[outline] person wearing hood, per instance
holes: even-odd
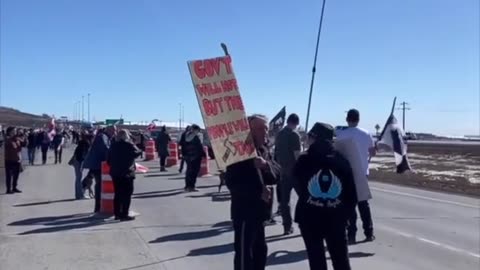
[[[162,126],[161,130],[156,139],[156,147],[160,161],[160,171],[163,172],[167,171],[165,167],[167,157],[169,156],[168,147],[169,142],[170,143],[171,139],[168,133],[167,134],[166,126]]]
[[[253,115],[248,118],[253,141],[258,157],[229,165],[226,169],[225,174],[226,184],[230,191],[231,197],[231,216],[233,221],[234,233],[234,270],[260,270],[265,269],[268,249],[265,237],[265,224],[271,217],[271,209],[272,191],[271,186],[277,183],[280,176],[280,167],[276,162],[272,160],[267,142],[268,128],[268,121],[265,116],[259,115]]]
[[[187,164],[187,169],[185,179],[185,191],[190,192],[199,191],[195,189],[197,177],[200,171],[202,158],[206,157],[206,153],[204,151],[202,142],[199,136],[201,130],[199,126],[194,124],[186,134],[185,139],[184,145],[182,151],[184,154],[184,158]]]
[[[348,218],[355,207],[357,199],[355,185],[352,170],[347,159],[334,149],[333,143],[334,129],[330,124],[316,123],[308,133],[309,147],[306,153],[301,154],[294,167],[295,187],[298,197],[295,214],[295,220],[298,224],[306,247],[309,263],[311,270],[327,270],[327,261],[325,255],[324,241],[325,241],[331,258],[334,270],[350,270],[346,230]]]

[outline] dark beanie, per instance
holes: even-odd
[[[325,140],[332,141],[334,136],[334,129],[331,125],[324,123],[316,122],[308,133],[308,135],[316,139],[317,140]]]

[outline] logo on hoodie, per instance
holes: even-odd
[[[321,170],[311,178],[308,184],[308,189],[310,196],[306,203],[319,207],[324,207],[335,208],[342,202],[338,199],[342,191],[342,185],[338,177],[329,170]]]

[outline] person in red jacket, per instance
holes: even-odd
[[[16,133],[16,129],[13,127],[8,127],[6,131],[5,152],[5,164],[6,184],[7,194],[20,193],[22,192],[17,188],[19,175],[21,170],[21,162],[20,153],[22,148],[21,143]]]

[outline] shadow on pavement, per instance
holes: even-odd
[[[21,226],[42,225],[47,227],[32,230],[20,233],[17,235],[26,235],[35,234],[50,233],[78,229],[91,227],[105,224],[110,223],[105,221],[103,216],[97,216],[90,213],[81,214],[60,216],[55,216],[35,218],[27,219],[11,223],[10,226]]]
[[[175,176],[181,174],[177,172],[175,173],[165,173],[151,174],[147,174],[143,176],[146,178],[154,177],[158,177]],[[184,178],[183,176],[182,178]]]
[[[134,196],[149,195],[161,193],[166,193],[178,191],[184,191],[184,189],[182,188],[178,188],[176,189],[164,190],[152,191],[148,192],[136,193],[133,194]],[[197,189],[206,189],[214,187],[217,187],[217,185],[209,185],[207,186],[197,186]]]
[[[190,198],[206,198],[211,197],[213,202],[222,202],[229,201],[231,198],[231,196],[229,192],[228,191],[226,192],[220,192],[222,193],[216,192],[211,192],[203,194],[197,195],[192,195],[186,197]]]
[[[56,203],[67,202],[71,202],[76,200],[72,198],[73,199],[66,199],[50,201],[39,202],[29,203],[13,205],[15,207],[23,207],[32,206],[43,205]]]
[[[135,195],[131,198],[136,199],[145,199],[154,198],[169,197],[179,195],[185,193],[182,188],[182,190],[180,191],[176,191],[168,193],[161,193],[146,195]]]
[[[184,176],[172,177],[166,178],[169,180],[181,180],[185,179],[185,176],[183,175]]]
[[[187,255],[188,256],[202,256],[217,255],[229,253],[234,251],[233,243],[229,243],[227,244],[219,245],[191,250]],[[292,239],[300,237],[300,235],[291,235],[293,236],[283,237],[266,237],[267,243],[271,243],[284,240]]]
[[[167,242],[172,241],[185,241],[198,240],[217,236],[227,232],[233,231],[233,227],[220,227],[222,228],[209,229],[211,230],[204,231],[190,232],[182,233],[171,235],[161,237],[149,242],[150,244]]]
[[[190,232],[182,233],[161,237],[155,240],[148,242],[151,243],[158,243],[172,241],[184,241],[195,240],[212,237],[217,236],[223,233],[233,231],[233,226],[232,222],[227,220],[228,221],[224,221],[216,223],[210,227],[214,228],[206,231]]]
[[[308,259],[307,255],[306,250],[296,251],[298,252],[292,252],[284,250],[281,251],[277,251],[269,255],[267,259],[267,266],[277,265],[281,265],[295,263],[303,261]],[[349,258],[357,258],[370,257],[375,255],[375,253],[353,252],[349,252]],[[331,258],[327,256],[327,260],[331,260]]]

